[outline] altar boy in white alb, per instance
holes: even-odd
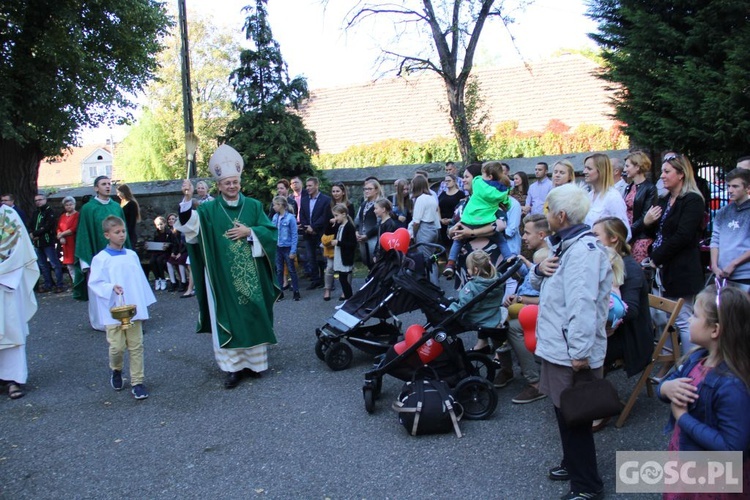
[[[111,372],[110,384],[116,392],[123,388],[122,372],[125,347],[130,357],[130,380],[133,396],[138,400],[148,398],[148,392],[144,384],[143,339],[142,320],[149,319],[148,306],[157,301],[141,268],[140,261],[135,252],[124,248],[127,233],[124,221],[117,216],[108,216],[103,221],[102,228],[109,245],[92,259],[88,284],[90,299],[95,300],[98,315],[104,324],[109,345],[109,361]],[[124,328],[120,321],[113,318],[109,309],[117,305],[136,305],[136,313],[129,328]]]

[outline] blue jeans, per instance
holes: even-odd
[[[54,286],[62,287],[63,285],[63,277],[62,266],[57,254],[55,246],[54,245],[41,248],[35,248],[40,269],[44,280],[44,284],[46,288],[50,289]],[[50,264],[55,269],[55,281],[54,285],[52,282]]]
[[[291,247],[277,247],[276,262],[276,266],[277,278],[280,288],[283,288],[284,284],[284,265],[286,264],[288,271],[292,281],[292,289],[295,293],[299,291],[298,278],[294,262],[290,259]]]

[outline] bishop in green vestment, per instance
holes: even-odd
[[[77,300],[88,301],[88,296],[86,278],[86,272],[90,266],[93,257],[108,245],[102,227],[103,220],[110,215],[116,216],[124,220],[124,214],[120,205],[110,198],[111,188],[111,180],[105,176],[96,177],[94,184],[95,195],[80,209],[79,223],[76,236],[75,259],[75,276],[73,290],[73,298]],[[90,306],[89,311],[90,321],[92,328],[103,331],[106,329],[99,319],[95,309]],[[125,248],[130,248],[129,238],[125,244]]]
[[[242,170],[242,159],[234,149],[224,144],[216,151],[209,162],[209,168],[218,182],[221,193],[216,199],[200,204],[195,211],[192,204],[193,184],[187,179],[183,184],[183,201],[180,205],[180,220],[174,226],[185,234],[199,307],[198,332],[212,332],[215,357],[219,366],[226,374],[225,387],[234,388],[245,374],[256,374],[268,369],[267,346],[277,342],[273,329],[273,305],[280,292],[274,278],[274,267],[277,239],[277,229],[268,218],[261,203],[240,193],[240,174]]]

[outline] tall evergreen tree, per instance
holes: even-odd
[[[750,134],[750,89],[747,76],[750,70],[750,4],[745,0],[592,0],[588,15],[599,23],[598,32],[590,36],[603,48],[603,56],[606,63],[603,78],[616,84],[616,117],[627,125],[626,132],[636,145],[656,151],[663,149],[676,149],[689,155],[694,160],[722,165],[733,165],[736,157],[747,153]]]
[[[240,67],[232,73],[231,79],[237,98],[235,106],[241,116],[229,123],[226,132],[226,141],[241,153],[245,162],[246,175],[243,180],[243,188],[259,199],[268,199],[277,178],[311,174],[315,171],[310,158],[318,149],[314,132],[306,129],[300,117],[293,112],[308,95],[306,80],[302,77],[289,78],[286,64],[283,60],[279,44],[274,39],[267,17],[266,0],[256,0],[254,5],[244,8],[248,14],[245,24],[246,37],[254,46],[240,53]]]

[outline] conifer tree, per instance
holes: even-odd
[[[686,153],[695,161],[733,167],[736,157],[747,153],[750,134],[750,89],[747,76],[750,71],[750,3],[744,0],[593,0],[588,15],[599,23],[598,32],[590,36],[603,48],[603,55],[606,65],[602,78],[616,84],[616,118],[626,124],[626,132],[635,145],[655,151],[673,149]]]
[[[307,83],[303,77],[289,78],[286,64],[283,59],[279,44],[274,39],[267,17],[266,0],[256,0],[254,5],[244,8],[248,14],[245,24],[246,37],[254,46],[240,53],[240,67],[233,72],[230,78],[237,96],[235,106],[240,115],[227,126],[225,140],[243,156],[246,174],[243,178],[243,188],[254,197],[268,200],[277,179],[297,175],[305,176],[314,172],[310,156],[318,150],[314,132],[306,129],[301,118],[293,112],[308,95]]]

